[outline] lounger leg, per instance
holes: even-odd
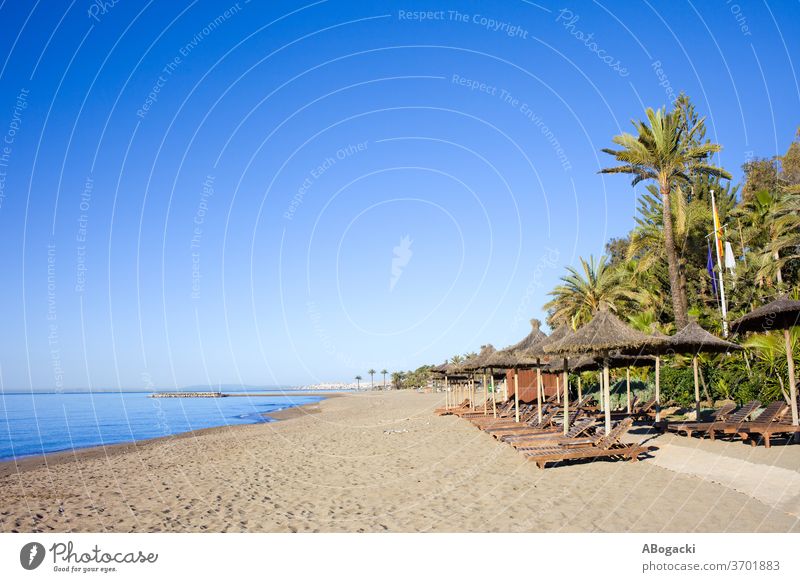
[[[771,444],[771,433],[766,433],[765,435],[764,433],[765,448],[770,448]]]
[[[544,469],[546,465],[546,461],[537,461],[536,463],[538,468],[540,469]]]

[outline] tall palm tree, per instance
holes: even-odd
[[[362,380],[362,376],[358,375],[354,377],[356,378],[357,384],[357,390],[360,390],[360,381]]]
[[[568,275],[561,278],[562,283],[549,293],[554,298],[543,307],[547,310],[553,310],[550,319],[553,324],[568,324],[575,328],[589,321],[598,310],[604,306],[615,312],[626,301],[636,302],[638,298],[637,292],[630,288],[626,283],[609,264],[605,255],[596,262],[592,255],[588,261],[580,257],[582,271],[568,266]]]
[[[388,370],[384,369],[382,369],[380,373],[382,374],[383,378],[383,388],[385,391],[386,387],[386,376],[388,372]]]
[[[377,371],[371,368],[368,371],[368,373],[371,377],[371,389],[374,390],[374,375],[376,372]]]
[[[623,165],[602,169],[600,173],[621,173],[633,175],[632,186],[646,180],[653,180],[658,186],[662,202],[663,215],[664,245],[668,267],[671,296],[676,326],[680,329],[688,323],[688,310],[687,299],[681,291],[680,265],[673,230],[672,193],[676,186],[691,183],[691,175],[706,176],[730,179],[730,175],[724,170],[710,164],[708,157],[722,149],[719,144],[697,142],[696,135],[703,131],[704,118],[698,120],[690,126],[684,123],[686,119],[679,108],[667,113],[663,108],[655,111],[649,107],[645,113],[648,121],[632,122],[638,135],[623,133],[614,137],[612,141],[622,148],[617,150],[606,148],[602,149]]]

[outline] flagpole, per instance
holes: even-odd
[[[719,273],[719,282],[722,316],[723,336],[728,337],[727,307],[726,302],[724,285],[723,268],[719,248],[719,220],[716,208],[714,190],[710,190],[711,196],[712,210],[714,225],[715,249]]]

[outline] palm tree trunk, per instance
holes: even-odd
[[[688,324],[686,297],[682,297],[678,258],[674,240],[669,183],[660,183],[660,190],[662,197],[665,250],[667,257],[671,296],[676,327],[679,331]]]

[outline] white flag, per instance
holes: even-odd
[[[727,241],[723,244],[725,244],[725,255],[724,259],[725,267],[731,271],[731,274],[734,274],[736,266],[736,262],[731,243]]]

